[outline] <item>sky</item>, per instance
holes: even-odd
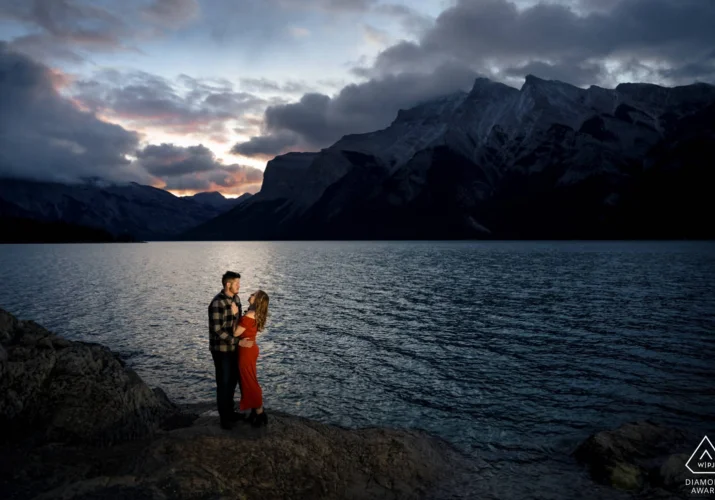
[[[453,92],[470,89],[476,77],[485,77],[520,88],[527,73],[584,87],[595,85],[611,88],[622,82],[646,82],[669,86],[715,81],[715,0],[1,0],[0,5],[0,177],[63,182],[140,182],[182,195],[215,190],[229,197],[259,190],[267,161],[289,151],[319,151],[345,135],[387,128],[399,110]]]

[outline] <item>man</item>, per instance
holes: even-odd
[[[242,339],[239,343],[237,337],[233,336],[234,321],[241,317],[242,311],[241,303],[238,294],[240,287],[240,274],[228,270],[222,277],[223,290],[215,296],[208,308],[209,320],[209,344],[214,363],[217,389],[217,403],[222,429],[231,429],[232,423],[241,419],[242,415],[234,410],[234,395],[238,379],[238,356],[236,350],[237,344],[243,347],[253,347],[253,341]],[[232,304],[237,305],[237,315],[232,309]]]

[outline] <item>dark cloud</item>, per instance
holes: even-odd
[[[9,50],[6,43],[0,42],[0,148],[0,177],[5,177],[66,182],[79,182],[89,179],[100,179],[119,182],[133,181],[148,184],[165,183],[169,189],[199,190],[220,189],[226,193],[256,192],[262,181],[262,172],[256,168],[234,164],[224,166],[209,149],[202,145],[182,147],[171,144],[149,145],[139,150],[139,134],[98,119],[93,112],[80,110],[75,102],[60,95],[56,88],[57,84],[66,84],[65,79],[59,74],[21,54]],[[156,80],[154,87],[161,88],[162,80]],[[129,156],[136,156],[136,161],[130,161]]]
[[[54,86],[58,76],[43,65],[35,62],[24,55],[11,51],[6,43],[0,41],[0,131],[0,176],[40,180],[77,181],[85,178],[98,177],[118,181],[127,180],[144,181],[147,177],[125,157],[137,149],[138,135],[123,128],[100,120],[92,113],[79,110],[74,103],[60,95]]]
[[[73,63],[80,63],[84,61],[84,58],[65,44],[56,44],[53,37],[45,35],[27,35],[14,38],[11,45],[14,50],[21,52],[37,60],[49,59],[52,60],[61,60]]]
[[[304,95],[299,102],[280,106],[272,106],[266,109],[264,117],[264,137],[254,137],[249,141],[235,145],[231,152],[247,155],[264,155],[285,152],[285,148],[295,144],[307,149],[316,149],[330,145],[346,134],[367,132],[386,127],[395,117],[399,109],[411,107],[421,102],[438,96],[469,89],[477,75],[471,70],[447,64],[440,67],[434,73],[404,73],[371,80],[365,83],[348,85],[335,97],[315,93]]]
[[[673,69],[665,69],[660,72],[663,77],[671,80],[687,82],[691,81],[710,82],[715,82],[715,54],[701,62],[686,64]]]
[[[579,86],[588,86],[601,80],[604,70],[601,65],[593,63],[586,63],[582,61],[565,62],[558,64],[551,64],[539,61],[533,61],[518,67],[510,67],[503,69],[501,73],[506,79],[513,78],[513,82],[517,87],[521,84],[525,75],[531,74],[543,79],[564,81]]]
[[[460,0],[441,13],[433,22],[409,8],[396,5],[373,5],[374,12],[421,21],[414,26],[421,34],[417,41],[401,41],[381,52],[371,64],[362,63],[351,72],[367,81],[346,86],[335,97],[309,92],[292,104],[268,106],[264,114],[263,135],[234,146],[232,152],[261,155],[274,154],[292,146],[314,149],[328,146],[345,134],[373,131],[388,125],[398,110],[461,89],[469,88],[478,73],[517,86],[527,73],[584,86],[593,84],[610,86],[621,81],[625,75],[634,80],[676,84],[691,83],[693,78],[710,82],[714,77],[712,48],[715,44],[715,2],[698,0],[575,0],[569,3],[543,2],[529,5],[502,0]]]
[[[209,149],[202,145],[186,147],[176,146],[172,144],[163,143],[159,145],[150,145],[137,152],[136,156],[143,167],[151,174],[158,177],[167,176],[180,176],[189,173],[194,173],[210,171],[217,167],[215,156]]]
[[[505,0],[488,0],[477,2],[463,0],[446,10],[437,18],[433,27],[417,42],[404,42],[381,52],[373,68],[380,73],[401,71],[413,64],[432,65],[444,59],[455,59],[485,72],[496,67],[497,73],[504,68],[526,67],[532,61],[546,61],[563,74],[571,64],[575,70],[575,80],[583,76],[583,69],[577,61],[597,61],[602,65],[605,58],[650,58],[672,66],[696,63],[706,50],[715,45],[715,2],[696,0],[630,0],[613,3],[611,11],[582,14],[566,5],[543,3],[523,9]]]
[[[170,190],[193,191],[219,190],[225,193],[255,192],[262,182],[263,175],[262,171],[253,167],[235,164],[225,165],[216,159],[215,155],[207,148],[202,145],[184,147],[165,143],[160,145],[150,145],[136,153],[138,163],[158,181],[164,184],[164,188]]]
[[[235,92],[230,82],[218,80],[201,80],[182,75],[174,82],[152,74],[137,71],[124,73],[112,70],[107,70],[96,74],[94,79],[78,81],[74,86],[74,97],[90,109],[139,127],[157,127],[168,132],[187,134],[194,133],[208,133],[221,137],[227,135],[226,122],[238,119],[244,114],[261,110],[265,104],[264,100],[246,92]]]
[[[234,145],[231,151],[232,154],[241,155],[248,157],[269,159],[275,156],[292,150],[299,142],[299,136],[293,133],[284,131],[279,131],[268,135],[251,137],[249,141]]]
[[[148,3],[136,0],[124,0],[113,5],[91,0],[17,0],[0,2],[0,17],[18,22],[34,31],[8,41],[11,47],[41,61],[62,60],[77,63],[85,60],[88,54],[98,52],[139,51],[134,44],[138,38],[146,39],[162,35],[166,30],[180,27],[197,17],[199,11],[197,0],[154,0]]]
[[[21,51],[39,59],[52,58],[66,59],[75,62],[83,59],[82,52],[94,50],[111,51],[124,49],[123,38],[129,35],[131,28],[121,18],[104,8],[95,4],[65,0],[25,0],[27,1],[3,2],[1,9],[3,17],[19,22],[40,32],[18,37],[10,41],[10,45],[13,49]]]

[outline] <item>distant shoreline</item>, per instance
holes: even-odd
[[[60,243],[140,243],[144,242],[127,235],[116,236],[101,228],[85,226],[58,221],[46,221],[17,217],[1,217],[0,222],[0,244],[37,244]]]

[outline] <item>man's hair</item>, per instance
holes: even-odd
[[[222,278],[222,283],[224,287],[225,287],[228,282],[236,279],[240,279],[241,278],[240,273],[235,272],[231,271],[226,271]]]

